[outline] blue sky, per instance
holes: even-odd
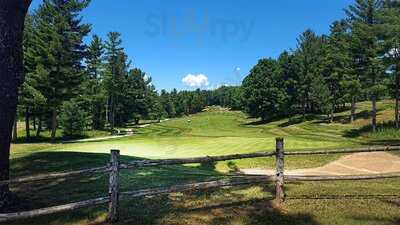
[[[284,50],[289,50],[296,47],[296,39],[305,29],[310,28],[319,34],[328,33],[330,24],[334,21],[344,17],[343,9],[352,4],[354,0],[281,0],[277,1],[269,0],[184,0],[116,0],[112,1],[98,0],[92,0],[91,4],[83,13],[84,21],[92,24],[92,33],[97,34],[104,39],[109,31],[119,31],[122,35],[124,47],[135,67],[139,67],[152,77],[157,89],[193,89],[200,86],[204,89],[213,88],[224,84],[233,85],[239,84],[241,80],[257,62],[260,58],[271,57],[276,57]],[[41,0],[33,0],[32,9],[38,6]]]

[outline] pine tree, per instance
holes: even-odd
[[[380,26],[384,36],[384,46],[385,58],[388,63],[389,67],[393,69],[394,78],[394,82],[395,108],[395,124],[396,128],[400,128],[400,1],[387,0],[382,11],[381,10],[380,19],[382,20],[382,24]]]
[[[136,126],[139,122],[140,118],[145,118],[148,114],[148,107],[152,106],[146,102],[148,85],[151,83],[151,79],[147,77],[145,73],[137,68],[130,70],[128,75],[124,93],[125,93],[124,104],[124,109],[126,121],[131,120],[129,119],[134,119]]]
[[[92,129],[103,129],[105,124],[104,119],[106,100],[106,94],[102,82],[104,71],[105,66],[103,61],[104,55],[104,46],[101,39],[96,35],[94,35],[91,42],[88,47],[86,56],[85,60],[86,64],[86,69],[87,75],[84,82],[82,86],[82,92],[84,93],[83,100],[85,102],[86,110],[91,117]]]
[[[323,39],[317,36],[314,32],[310,30],[306,30],[298,39],[298,48],[295,54],[296,65],[298,66],[298,81],[297,85],[298,97],[298,101],[302,107],[302,113],[304,118],[307,112],[314,112],[318,108],[322,108],[321,104],[326,103],[320,100],[326,94],[325,92],[317,93],[319,91],[326,90],[326,88],[321,88],[317,86],[322,85],[326,85],[322,76],[322,71]]]
[[[57,116],[63,102],[68,100],[77,95],[78,89],[83,79],[84,75],[82,63],[85,53],[85,46],[82,39],[90,32],[90,25],[82,23],[79,14],[82,10],[88,6],[89,0],[83,1],[73,0],[69,1],[59,0],[45,0],[37,12],[37,21],[38,25],[36,34],[39,45],[44,47],[41,51],[43,61],[41,64],[48,74],[47,81],[45,88],[47,89],[44,93],[51,112],[51,136],[54,141],[57,128]]]
[[[148,119],[157,120],[157,122],[160,122],[162,117],[165,115],[165,112],[160,101],[160,99],[154,85],[149,85],[147,86],[146,103],[146,110],[147,108],[146,116]]]
[[[280,78],[282,80],[282,84],[285,90],[287,97],[286,101],[286,105],[284,115],[292,116],[298,112],[298,100],[300,97],[298,92],[300,87],[298,86],[299,80],[298,64],[296,64],[296,58],[288,52],[284,51],[278,58]]]
[[[122,45],[121,34],[117,32],[110,32],[108,35],[108,39],[105,44],[106,48],[105,56],[106,60],[106,67],[104,81],[106,91],[108,96],[106,112],[106,121],[110,126],[111,130],[113,130],[115,125],[116,116],[118,101],[119,94],[121,93],[121,88],[123,84],[123,80],[126,75],[126,57],[123,48],[120,46]]]
[[[177,117],[183,116],[185,111],[181,96],[175,88],[170,92],[170,97],[174,107],[176,114]]]
[[[384,69],[380,57],[380,42],[379,35],[380,37],[378,26],[380,24],[379,17],[379,13],[383,5],[383,1],[379,0],[356,0],[355,4],[350,6],[346,11],[352,30],[352,49],[356,64],[356,70],[360,75],[360,79],[364,88],[372,101],[372,129],[375,133],[377,124],[376,117],[377,112],[376,103],[379,97],[385,88],[381,83],[382,83],[384,73]]]
[[[352,77],[352,58],[350,52],[350,36],[348,32],[348,27],[346,21],[337,21],[332,24],[330,29],[331,31],[330,36],[328,37],[324,60],[324,69],[323,73],[330,93],[329,100],[331,106],[330,113],[330,121],[333,122],[334,114],[335,110],[337,109],[338,105],[346,102],[345,95],[346,90],[351,93],[351,99],[356,97],[355,93],[350,90],[352,89],[345,89],[343,85],[345,85],[349,88],[350,83],[346,84],[345,81],[350,81],[347,79]],[[356,107],[352,103],[352,108]],[[353,113],[356,110],[352,109]]]
[[[60,115],[60,125],[62,126],[63,130],[63,135],[66,137],[77,137],[82,136],[86,126],[88,117],[87,112],[86,112],[80,107],[78,101],[77,103],[74,99],[70,101],[68,101],[63,103],[62,109],[62,113]]]
[[[23,84],[20,89],[19,98],[19,111],[25,115],[25,121],[26,139],[29,140],[30,138],[30,116],[36,112],[42,107],[44,106],[47,100],[38,88],[39,86],[40,78],[35,72],[35,67],[37,66],[34,42],[33,43],[34,30],[35,28],[33,23],[35,16],[33,15],[27,15],[25,24],[24,37],[23,47],[24,51],[24,66],[25,80]]]
[[[173,102],[171,99],[170,95],[165,89],[161,90],[160,99],[160,104],[162,105],[163,111],[169,118],[172,118],[176,116],[175,107]]]

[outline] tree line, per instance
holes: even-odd
[[[350,123],[355,119],[356,102],[362,100],[368,100],[372,102],[371,106],[372,130],[376,130],[377,102],[380,98],[389,97],[396,99],[395,114],[394,122],[399,129],[400,41],[400,2],[391,0],[356,0],[354,4],[345,9],[347,17],[339,21],[334,22],[330,27],[330,34],[320,36],[309,29],[302,33],[297,40],[297,48],[290,51],[285,51],[276,59],[269,58],[261,59],[244,80],[242,86],[243,90],[244,108],[251,115],[266,120],[276,117],[300,114],[304,117],[311,113],[322,113],[328,115],[331,122],[334,118],[334,113],[342,109],[346,103],[351,103],[351,114],[349,118]]]
[[[351,103],[350,123],[355,119],[356,103],[361,100],[372,100],[372,128],[376,131],[376,102],[381,98],[393,96],[396,100],[394,124],[399,128],[400,66],[400,2],[391,0],[358,0],[346,9],[347,18],[334,22],[330,27],[330,35],[318,35],[309,29],[298,36],[296,49],[284,52],[276,59],[271,58],[261,59],[252,69],[240,87],[221,87],[215,90],[171,91],[162,90],[157,92],[148,75],[139,68],[134,68],[122,45],[121,33],[110,32],[105,41],[96,35],[92,36],[90,43],[86,45],[83,40],[90,33],[91,25],[83,23],[80,12],[89,5],[89,1],[67,1],[45,0],[39,8],[26,18],[23,44],[26,80],[20,89],[18,113],[25,118],[27,139],[31,136],[30,129],[32,123],[38,137],[43,129],[51,129],[51,137],[55,139],[57,128],[61,126],[66,136],[80,135],[84,129],[100,130],[121,127],[132,121],[137,124],[140,119],[148,119],[159,120],[167,117],[171,118],[201,112],[205,106],[218,105],[239,110],[243,109],[252,116],[266,120],[276,117],[322,113],[328,115],[329,121],[333,121],[335,112],[343,109],[347,103]]]
[[[25,81],[20,88],[18,111],[19,117],[24,117],[25,123],[26,139],[31,137],[31,125],[36,132],[35,136],[40,136],[44,129],[50,130],[52,140],[56,138],[57,128],[62,127],[64,136],[77,136],[87,129],[99,130],[108,129],[113,131],[115,127],[122,127],[130,122],[139,123],[139,119],[146,119],[159,120],[165,117],[175,117],[199,112],[206,106],[215,104],[236,108],[240,107],[238,102],[231,102],[231,96],[240,94],[237,87],[222,87],[214,91],[199,90],[193,91],[179,91],[175,89],[169,92],[162,90],[159,94],[152,83],[151,77],[139,68],[134,67],[123,47],[121,34],[117,32],[109,32],[105,41],[98,36],[93,34],[89,43],[85,44],[84,40],[91,31],[91,25],[82,22],[80,12],[88,6],[89,1],[81,1],[75,0],[69,1],[45,0],[37,9],[26,17],[23,44]],[[17,123],[14,127],[14,138],[17,138]]]

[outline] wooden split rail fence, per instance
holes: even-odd
[[[285,200],[284,181],[328,181],[351,180],[359,180],[399,178],[400,173],[348,176],[289,176],[284,174],[284,162],[285,156],[295,156],[314,155],[343,154],[369,152],[383,152],[400,151],[400,146],[376,147],[352,149],[328,150],[302,151],[296,151],[284,152],[284,138],[276,138],[276,151],[220,156],[175,159],[153,160],[141,160],[129,162],[124,164],[120,162],[120,150],[111,150],[111,159],[109,165],[93,168],[68,172],[46,174],[12,179],[4,181],[0,181],[0,185],[16,184],[30,182],[72,177],[102,173],[109,173],[109,195],[93,199],[72,203],[27,211],[11,213],[0,213],[0,222],[22,219],[62,212],[108,203],[108,211],[107,220],[110,222],[116,222],[119,218],[119,203],[120,199],[127,198],[159,195],[192,190],[201,190],[213,188],[228,187],[253,184],[261,184],[269,182],[275,182],[276,189],[275,196],[276,203],[281,203]],[[119,192],[119,174],[120,170],[130,170],[139,168],[187,164],[200,163],[205,163],[252,158],[273,157],[274,155],[276,159],[276,176],[240,175],[220,180],[177,185],[166,187],[145,189],[125,192]]]

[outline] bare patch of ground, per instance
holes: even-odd
[[[333,162],[327,164],[321,167],[312,168],[306,169],[286,170],[284,174],[288,175],[318,176],[324,175],[328,176],[337,175],[362,175],[388,173],[393,173],[400,172],[400,157],[384,152],[374,152],[372,153],[358,153],[345,156]],[[276,170],[266,169],[242,169],[241,172],[245,174],[254,175],[274,175]]]

